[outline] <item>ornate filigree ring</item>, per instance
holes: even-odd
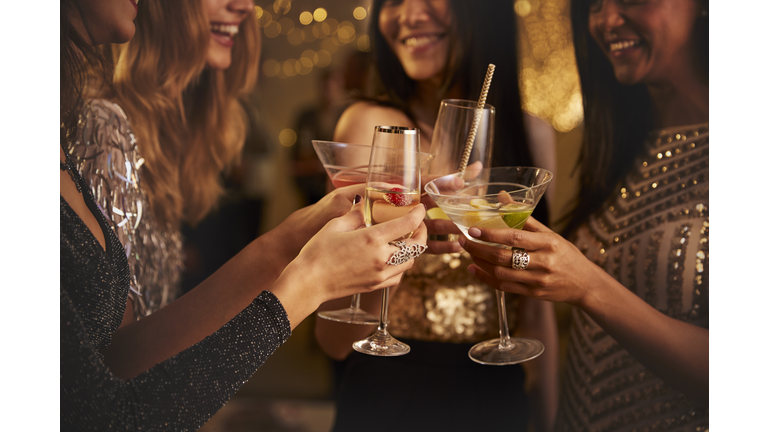
[[[530,259],[529,254],[523,249],[518,248],[514,248],[512,256],[512,268],[516,270],[523,270],[527,269]]]
[[[387,264],[392,265],[398,265],[406,262],[412,258],[415,258],[422,254],[427,248],[427,246],[416,243],[408,247],[404,241],[398,241],[393,245],[401,248],[396,252],[395,252],[387,262]]]

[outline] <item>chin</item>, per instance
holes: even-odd
[[[223,70],[229,68],[231,64],[231,58],[208,58],[206,64],[207,68],[214,69]]]
[[[114,43],[121,44],[129,42],[133,37],[135,33],[135,27],[131,21],[130,26],[125,26],[124,28],[120,28],[116,29],[116,31],[112,36],[112,40],[105,43]]]

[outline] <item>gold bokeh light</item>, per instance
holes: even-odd
[[[354,9],[353,14],[354,18],[358,20],[362,20],[366,18],[367,14],[367,12],[365,8],[362,7],[358,7]]]
[[[305,11],[300,14],[299,20],[303,25],[307,25],[311,24],[313,20],[313,14],[307,11]]]
[[[520,85],[524,110],[550,122],[558,132],[568,132],[580,124],[583,118],[582,101],[568,14],[568,0],[516,0],[515,10],[520,19],[521,50],[520,54],[521,62]]]
[[[357,46],[359,51],[366,52],[370,52],[370,40],[368,35],[362,35],[358,38],[357,42]]]
[[[328,16],[327,11],[323,8],[318,8],[314,11],[313,16],[315,20],[315,21],[320,22],[324,21]]]
[[[296,132],[289,128],[287,128],[282,130],[279,134],[279,140],[280,144],[286,147],[290,147],[295,144],[296,140],[297,140],[297,136]]]
[[[287,35],[293,30],[295,26],[293,22],[290,18],[284,17],[278,21],[281,27],[281,34],[283,35]]]

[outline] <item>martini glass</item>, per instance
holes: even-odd
[[[313,140],[312,144],[333,185],[337,188],[365,183],[367,179],[368,165],[372,146],[327,141]],[[376,325],[379,321],[379,317],[364,310],[360,307],[361,294],[354,294],[350,306],[344,309],[318,312],[318,316],[328,320],[344,323],[366,325]]]
[[[553,177],[551,171],[533,167],[501,167],[497,168],[487,168],[462,177],[458,172],[426,183],[425,190],[434,201],[459,228],[469,240],[507,249],[513,249],[505,245],[477,240],[467,234],[471,227],[487,228],[522,229],[526,221],[540,200]],[[500,337],[478,343],[469,350],[469,357],[477,363],[491,365],[510,365],[533,359],[539,356],[544,350],[543,344],[535,339],[510,337],[506,314],[505,295],[504,291],[496,290],[499,317]]]
[[[404,216],[420,204],[420,189],[421,175],[420,171],[419,132],[417,128],[390,126],[376,126],[368,170],[366,186],[364,219],[366,226],[371,226]],[[397,356],[406,354],[410,351],[410,347],[394,338],[387,330],[390,287],[382,289],[382,304],[378,328],[372,335],[353,344],[353,349],[362,353],[377,356]],[[393,243],[410,237],[412,233],[400,239],[393,239]]]
[[[337,188],[366,183],[371,150],[372,146],[366,145],[317,140],[312,140],[313,146],[334,187]],[[317,312],[319,317],[336,322],[364,325],[375,325],[379,323],[379,317],[360,308],[361,294],[356,294],[352,296],[350,307],[343,309]],[[420,167],[428,167],[433,158],[432,154],[420,153]]]

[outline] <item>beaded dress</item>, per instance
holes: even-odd
[[[86,204],[99,223],[106,239],[106,252],[84,223],[61,196],[60,203],[60,424],[62,431],[193,431],[199,428],[224,405],[260,366],[291,334],[288,318],[279,300],[268,291],[264,291],[245,309],[220,329],[200,342],[130,380],[123,380],[113,375],[105,364],[99,350],[109,345],[122,320],[129,288],[129,270],[125,254],[120,242],[94,201],[82,178],[75,174],[75,181],[81,187]]]
[[[81,113],[77,133],[74,142],[68,150],[82,177],[86,180],[100,209],[111,223],[125,249],[131,271],[130,297],[133,301],[135,319],[141,319],[171,302],[179,295],[181,274],[183,267],[183,255],[180,229],[162,226],[152,214],[141,181],[141,168],[144,162],[139,152],[135,136],[126,115],[118,105],[104,99],[95,99],[86,104]]]
[[[639,160],[611,199],[576,232],[574,244],[589,258],[646,302],[668,316],[705,328],[709,327],[709,301],[708,258],[709,222],[708,151],[709,137],[708,123],[652,132],[646,143],[647,152]],[[608,335],[584,312],[574,309],[556,431],[703,431],[708,429],[708,406],[700,406],[655,376]]]

